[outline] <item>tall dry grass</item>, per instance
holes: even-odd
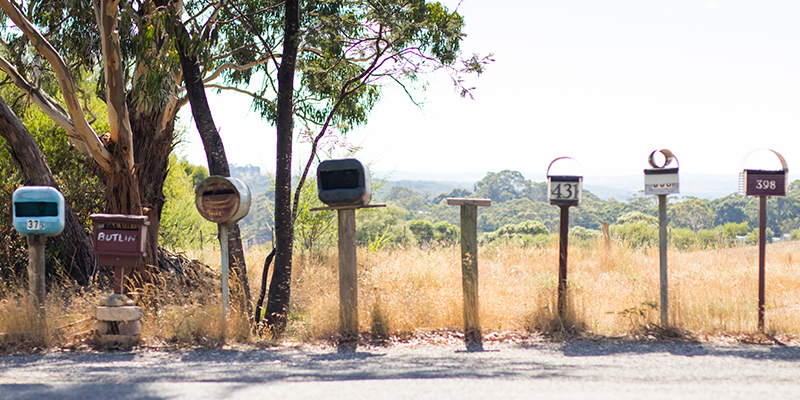
[[[485,331],[574,329],[600,335],[618,336],[660,324],[659,254],[657,249],[635,249],[618,244],[608,249],[601,245],[569,247],[568,278],[570,310],[567,321],[559,320],[555,312],[558,262],[557,242],[545,248],[524,248],[504,244],[481,248],[479,254],[479,293],[481,325]],[[360,248],[358,256],[360,330],[378,335],[412,333],[418,329],[459,329],[463,324],[460,255],[458,249],[451,247],[424,251],[417,248],[386,250],[374,254]],[[753,333],[757,331],[757,312],[758,252],[755,246],[716,250],[685,252],[669,250],[670,325],[696,333]],[[292,306],[294,315],[293,333],[304,339],[334,336],[338,320],[338,277],[336,252],[332,251],[296,258]],[[800,277],[796,253],[800,250],[800,241],[768,245],[766,268],[766,332],[794,335],[800,334]]]
[[[607,249],[601,245],[569,247],[568,268],[570,314],[564,322],[556,316],[558,253],[557,242],[541,248],[500,244],[480,247],[478,263],[480,315],[483,332],[516,330],[555,331],[565,329],[597,335],[620,336],[660,323],[658,249],[634,249],[618,242]],[[400,248],[371,252],[364,248],[358,249],[359,330],[377,337],[402,336],[437,329],[461,330],[463,322],[460,253],[457,247],[428,249]],[[756,333],[757,324],[758,249],[753,246],[714,250],[669,252],[670,316],[673,326],[693,333],[714,334]],[[219,249],[185,254],[210,266],[212,272],[190,284],[175,277],[162,276],[151,282],[136,282],[131,296],[144,310],[142,341],[149,345],[220,345],[222,341],[221,289],[219,285]],[[48,287],[47,326],[40,326],[25,282],[6,282],[0,285],[0,351],[77,345],[85,341],[101,289],[86,290],[76,287]],[[338,257],[335,248],[310,252],[298,251],[294,262],[291,310],[285,339],[307,341],[335,338],[338,324]],[[800,276],[798,272],[800,242],[771,243],[767,248],[766,279],[766,331],[770,334],[800,335]],[[250,325],[250,316],[237,312],[236,299],[241,290],[234,285],[225,338],[229,342],[250,342],[264,340]],[[263,264],[268,251],[256,248],[247,253],[252,302],[258,298]]]

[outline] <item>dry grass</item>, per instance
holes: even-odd
[[[565,332],[616,337],[641,333],[659,324],[658,249],[633,249],[620,245],[570,248],[568,269],[570,313],[564,322],[555,313],[558,258],[557,242],[545,248],[524,248],[504,244],[482,247],[478,253],[480,318],[484,333],[511,331]],[[432,331],[460,331],[463,323],[460,252],[456,247],[421,250],[416,248],[383,250],[377,253],[358,250],[359,308],[360,331],[378,338],[419,336]],[[723,334],[733,336],[757,332],[758,249],[751,246],[717,250],[669,253],[670,316],[673,326],[699,336]],[[158,277],[155,282],[137,284],[131,296],[145,309],[142,337],[144,344],[154,346],[219,346],[222,342],[221,292],[218,274],[211,273],[189,286],[173,277]],[[86,291],[76,287],[49,287],[47,305],[47,326],[38,325],[34,307],[23,283],[7,282],[0,289],[0,352],[23,351],[53,347],[79,346],[88,336],[88,329],[101,290]],[[295,255],[290,320],[285,339],[304,341],[330,340],[336,336],[338,321],[338,257],[335,249]],[[800,277],[797,273],[800,242],[770,244],[767,249],[766,333],[800,336]],[[251,330],[250,318],[237,312],[235,303],[228,312],[226,337],[228,342],[252,342],[265,340]],[[246,254],[253,304],[258,297],[263,263],[268,251],[256,248]],[[219,249],[186,254],[219,271]]]

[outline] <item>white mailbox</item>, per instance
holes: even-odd
[[[679,194],[679,164],[677,159],[671,151],[667,149],[661,149],[652,152],[648,158],[648,162],[652,168],[644,170],[645,191],[645,195],[658,195]],[[663,161],[655,159],[663,157]]]
[[[547,170],[548,186],[548,200],[552,205],[567,206],[579,206],[582,199],[582,175],[575,173],[575,165],[580,169],[579,165],[576,160],[569,157],[559,157],[552,161]],[[570,164],[567,169],[563,169],[562,165]],[[552,169],[556,164],[556,170]],[[559,162],[558,166],[555,162]],[[557,170],[563,172],[555,172]],[[564,172],[572,172],[569,174]]]
[[[23,235],[57,236],[62,232],[65,226],[65,203],[63,195],[55,188],[47,186],[23,186],[14,191],[12,198],[12,212],[14,228]]]

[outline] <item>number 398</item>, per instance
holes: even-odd
[[[776,189],[776,181],[772,180],[756,180],[756,189]]]

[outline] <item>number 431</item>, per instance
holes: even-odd
[[[559,183],[552,186],[551,197],[558,199],[573,199],[578,197],[579,188],[578,184],[568,183]]]

